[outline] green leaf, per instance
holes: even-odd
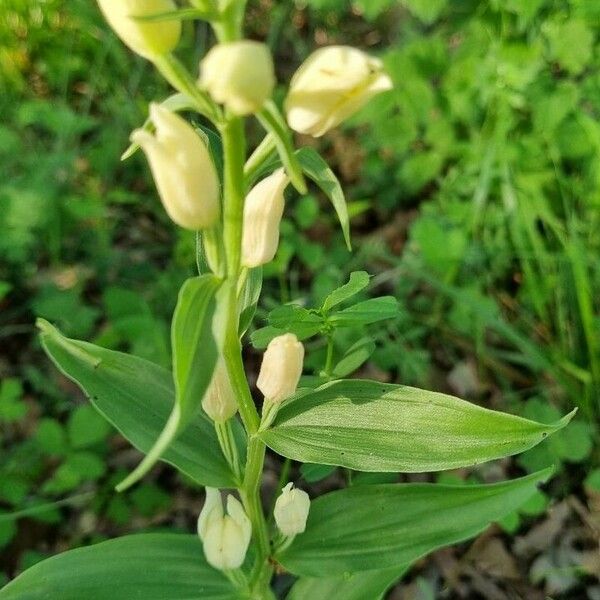
[[[173,501],[173,496],[154,484],[148,483],[143,483],[134,490],[128,495],[137,510],[141,515],[148,518],[153,516],[160,511],[166,511],[171,505]]]
[[[212,333],[213,319],[216,309],[215,295],[220,284],[219,280],[211,274],[188,279],[181,287],[172,323],[173,368],[177,402],[181,410],[181,421],[184,425],[196,413],[206,389],[210,383],[217,358],[217,347]]]
[[[244,169],[246,187],[250,188],[263,174],[274,171],[278,167],[282,165],[277,155],[277,150],[275,141],[275,137],[271,134],[267,133],[260,144],[256,148],[246,162]]]
[[[324,301],[322,308],[323,311],[327,311],[357,294],[369,285],[370,277],[366,271],[357,271],[350,274],[349,281],[329,294]]]
[[[41,330],[41,340],[45,351],[61,372],[81,387],[97,410],[111,423],[141,452],[148,452],[159,435],[173,408],[175,401],[175,392],[171,373],[163,368],[138,357],[102,348],[89,343],[66,338],[46,321],[38,320],[38,326]],[[222,454],[212,421],[200,410],[191,423],[173,442],[162,456],[162,460],[172,465],[200,484],[216,487],[231,487],[235,486],[234,477]]]
[[[550,21],[544,24],[544,31],[549,43],[551,58],[559,63],[566,70],[576,75],[582,72],[592,59],[594,51],[594,33],[583,20],[572,19],[565,22]]]
[[[584,482],[584,487],[592,493],[600,492],[600,467],[592,471],[586,478]]]
[[[78,407],[70,415],[67,427],[70,443],[73,448],[83,448],[91,446],[104,440],[110,432],[110,427],[106,421],[95,409],[88,405]]]
[[[132,473],[116,486],[117,491],[123,491],[138,481],[151,469],[175,438],[189,423],[199,411],[200,404],[211,381],[218,354],[217,346],[213,336],[213,319],[216,309],[216,293],[221,281],[212,275],[208,274],[186,280],[180,290],[172,322],[171,333],[173,356],[173,375],[175,383],[175,405],[162,431],[141,462]]]
[[[519,512],[527,516],[535,517],[545,513],[550,502],[549,498],[541,490],[537,490],[530,499],[521,505]]]
[[[396,298],[391,296],[382,296],[384,297],[373,298],[356,304],[348,308],[334,314],[329,317],[329,321],[339,327],[358,325],[365,325],[388,319],[397,317],[399,312],[398,302]]]
[[[63,426],[56,420],[49,418],[41,418],[38,424],[34,439],[41,450],[45,453],[51,455],[62,455],[66,453],[68,448],[67,437]]]
[[[320,327],[323,325],[323,318],[319,315],[303,307],[293,304],[286,304],[276,308],[269,313],[268,320],[270,325],[279,329],[288,330],[296,326],[301,326],[305,324],[314,325]]]
[[[319,600],[323,599],[332,600],[381,600],[386,592],[394,583],[400,579],[407,569],[398,567],[390,569],[348,574],[338,577],[300,578],[293,586],[286,600],[303,600],[312,599]]]
[[[553,452],[560,460],[575,463],[581,463],[590,455],[593,449],[594,445],[591,428],[589,423],[579,420],[575,420],[571,425],[551,440],[549,444]]]
[[[273,138],[280,158],[293,185],[300,194],[306,194],[307,188],[302,169],[297,156],[295,152],[290,132],[284,119],[276,106],[272,101],[268,101],[265,106],[257,115],[257,117],[264,128]]]
[[[404,0],[410,11],[420,20],[427,25],[431,25],[440,17],[448,2],[448,0]]]
[[[357,0],[355,4],[363,14],[364,18],[370,21],[374,20],[387,10],[396,5],[398,0]]]
[[[218,18],[218,14],[215,10],[194,8],[188,8],[158,13],[150,15],[138,16],[133,15],[131,18],[136,21],[154,23],[175,20],[195,20],[200,19],[210,21]]]
[[[300,466],[300,472],[304,480],[309,483],[314,483],[322,480],[328,477],[336,470],[335,466],[310,463],[305,463]]]
[[[240,304],[239,333],[241,338],[250,326],[255,315],[262,288],[263,280],[263,271],[262,267],[248,269],[248,276],[241,295]]]
[[[27,412],[27,405],[23,402],[22,397],[23,392],[20,380],[15,378],[5,378],[0,384],[0,421],[9,422],[17,421],[23,418]]]
[[[224,153],[222,140],[219,134],[211,127],[206,126],[201,123],[195,123],[195,131],[200,134],[204,142],[208,149],[220,179],[223,180],[224,164]]]
[[[0,549],[1,549],[8,545],[13,538],[17,532],[17,528],[16,524],[12,521],[5,520],[0,520]],[[0,511],[0,516],[1,518],[4,512]],[[1,591],[0,593],[0,599],[1,597]]]
[[[292,333],[296,335],[300,341],[310,338],[320,332],[324,329],[324,323],[321,317],[313,313],[306,311],[309,315],[306,319],[290,320],[284,328],[278,327],[271,325],[254,331],[251,335],[251,340],[254,347],[258,349],[265,348],[272,339],[280,335],[287,333]],[[277,313],[277,319],[282,318],[282,313]]]
[[[537,444],[569,422],[575,411],[553,424],[542,424],[505,413],[489,410],[451,396],[404,386],[386,384],[365,380],[338,380],[309,391],[304,390],[283,403],[271,427],[259,433],[269,447],[286,457],[299,461],[342,466],[361,471],[398,472],[425,472],[463,467],[518,453]]]
[[[0,600],[83,600],[129,600],[135,598],[181,600],[237,600],[242,597],[222,573],[210,567],[204,560],[201,543],[197,536],[172,534],[144,534],[127,536],[66,552],[40,562],[23,573],[0,591]]]
[[[546,480],[551,470],[547,470],[522,478],[490,485],[452,486],[433,484],[389,484],[352,487],[321,496],[312,502],[305,532],[296,537],[292,545],[277,555],[277,560],[293,574],[314,577],[329,577],[333,575],[388,568],[408,564],[437,548],[462,541],[474,536],[530,498],[538,484]]]
[[[68,497],[54,502],[44,503],[39,502],[36,504],[34,503],[29,506],[24,507],[17,511],[10,513],[0,513],[0,524],[9,521],[15,521],[19,519],[31,517],[35,518],[48,513],[56,512],[56,509],[65,506],[74,506],[80,508],[85,506],[86,502],[93,500],[95,493],[92,491]],[[118,498],[122,498],[122,496],[114,496]]]
[[[337,214],[348,250],[351,250],[350,225],[348,210],[344,193],[340,183],[338,179],[327,163],[320,155],[317,151],[312,148],[305,147],[296,152],[298,160],[305,174],[318,186],[331,202]]]
[[[355,371],[369,359],[375,350],[376,346],[372,338],[367,337],[361,339],[351,346],[340,361],[336,365],[333,370],[333,376],[336,378],[346,377]]]

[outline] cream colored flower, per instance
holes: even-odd
[[[305,491],[298,489],[290,481],[283,489],[281,495],[277,498],[274,509],[274,518],[279,529],[284,536],[294,536],[305,531],[310,505],[310,499],[308,495]]]
[[[275,405],[295,393],[303,368],[304,348],[294,334],[284,334],[273,339],[269,344],[264,354],[257,382],[257,386],[267,400]]]
[[[204,229],[215,224],[220,214],[220,187],[217,173],[206,145],[195,131],[184,119],[160,105],[153,103],[150,107],[150,116],[156,128],[154,135],[140,128],[132,133],[131,140],[140,145],[148,158],[155,182],[164,207],[171,219],[180,226],[192,230]]]
[[[256,267],[272,261],[276,253],[279,242],[279,229],[284,207],[284,191],[290,180],[282,167],[255,185],[247,195],[244,206],[242,252],[242,264],[247,267]]]
[[[224,515],[220,493],[217,489],[206,487],[206,501],[198,520],[198,534],[203,543],[204,554],[208,563],[215,568],[221,570],[237,569],[243,564],[251,537],[252,529],[251,524],[240,502],[230,494],[227,498],[227,514]]]
[[[98,4],[108,23],[126,45],[136,53],[148,59],[171,52],[178,44],[181,34],[181,22],[175,19],[157,22],[150,22],[138,21],[131,17],[143,17],[176,10],[176,4],[171,0],[98,0]]]
[[[381,92],[392,88],[391,78],[384,72],[382,62],[355,48],[343,46],[330,46],[315,51],[300,67],[293,77],[285,104],[289,126],[297,132],[319,137],[352,115],[368,102],[372,97]]]
[[[271,55],[267,46],[261,43],[249,40],[243,40],[234,42],[219,44],[213,47],[202,61],[200,67],[200,86],[207,90],[215,101],[224,105],[236,115],[248,115],[259,111],[272,94],[275,83],[274,67]]]

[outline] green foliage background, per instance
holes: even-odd
[[[329,336],[333,341],[333,365],[365,371],[384,380],[454,391],[489,406],[552,422],[560,412],[578,406],[581,416],[547,445],[530,450],[519,459],[519,467],[529,472],[551,463],[565,465],[551,491],[556,498],[581,491],[581,480],[598,481],[597,428],[600,402],[600,4],[584,0],[308,0],[304,2],[251,2],[250,34],[271,44],[283,82],[315,45],[346,43],[381,54],[396,86],[318,144],[342,179],[349,199],[356,252],[349,256],[329,205],[316,191],[288,202],[280,252],[267,272],[266,292],[256,326],[280,324],[282,313],[268,314],[280,300],[314,308],[353,271],[365,270],[374,275],[370,290],[397,297],[399,309],[392,320],[322,332],[310,341],[308,370],[318,376]],[[145,120],[147,102],[170,93],[148,63],[131,55],[105,27],[94,3],[86,0],[4,0],[0,11],[0,546],[7,573],[27,566],[55,544],[72,546],[120,531],[133,518],[151,520],[173,506],[174,475],[161,476],[120,497],[110,491],[129,463],[110,459],[124,445],[42,356],[33,326],[36,315],[55,322],[68,335],[136,354],[163,365],[169,365],[168,325],[179,285],[194,270],[194,238],[174,227],[164,215],[141,156],[119,163],[130,131]],[[180,56],[193,71],[208,40],[208,29],[187,24]],[[71,493],[88,521],[67,533],[65,511],[51,504]],[[541,494],[529,515],[544,512],[549,499]],[[17,510],[33,516],[23,522],[1,516]],[[330,473],[306,469],[305,478],[311,482]],[[516,514],[504,527],[514,532],[522,523]],[[248,353],[249,372],[257,354]]]

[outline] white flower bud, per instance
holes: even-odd
[[[148,59],[171,52],[178,44],[181,34],[181,22],[176,19],[158,22],[147,22],[135,20],[131,17],[142,17],[176,10],[176,4],[171,0],[98,0],[98,4],[108,23],[125,44],[136,53]]]
[[[257,386],[267,400],[275,404],[279,403],[295,392],[303,369],[304,348],[295,335],[289,333],[274,338],[269,344],[264,354],[257,382]]]
[[[242,116],[258,112],[271,96],[275,85],[275,79],[273,61],[268,47],[261,43],[249,40],[243,40],[215,45],[201,62],[200,85],[207,90],[215,101],[224,105],[235,114]]]
[[[305,531],[307,519],[310,507],[310,499],[308,495],[305,491],[295,488],[290,481],[283,489],[281,495],[277,498],[274,509],[274,518],[279,529],[284,536],[294,536]]]
[[[221,570],[237,569],[243,564],[251,537],[252,529],[251,524],[240,502],[230,494],[227,498],[227,515],[223,515],[223,507],[219,491],[214,488],[206,487],[206,501],[198,520],[198,534],[203,543],[204,554],[208,563],[215,568]]]
[[[285,104],[289,126],[297,132],[319,137],[355,113],[374,96],[393,87],[391,79],[383,70],[382,62],[352,47],[340,46],[330,46],[315,51],[300,67],[293,77]]]
[[[236,396],[234,391],[223,359],[221,357],[216,365],[210,385],[202,401],[202,408],[214,422],[225,422],[236,414],[238,407]]]
[[[254,186],[247,195],[244,206],[242,252],[242,264],[247,267],[256,267],[272,261],[276,253],[279,242],[279,229],[284,207],[284,191],[290,180],[282,167]]]
[[[200,137],[184,119],[160,105],[153,102],[150,106],[150,116],[156,128],[155,136],[141,128],[131,134],[131,141],[139,144],[147,156],[160,197],[167,213],[174,222],[186,229],[195,230],[203,229],[214,225],[220,214],[220,189],[218,176],[208,149]]]

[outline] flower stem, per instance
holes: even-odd
[[[329,334],[327,337],[327,343],[326,360],[324,368],[325,373],[328,377],[331,376],[331,372],[333,367],[333,352],[334,348],[333,339],[333,335]]]
[[[223,141],[224,163],[224,239],[227,262],[227,273],[229,278],[237,280],[240,268],[243,209],[243,205],[245,194],[244,173],[245,153],[245,133],[242,119],[238,117],[230,117],[220,128]]]
[[[222,423],[218,422],[214,423],[215,428],[220,446],[232,470],[237,482],[242,483],[242,473],[237,446],[230,419]]]
[[[154,57],[154,64],[163,77],[178,91],[191,99],[194,104],[196,110],[214,122],[219,122],[221,118],[220,110],[214,103],[207,94],[200,89],[185,67],[180,63],[176,57],[171,54]]]
[[[241,247],[243,216],[243,206],[245,194],[244,169],[246,149],[243,121],[238,117],[229,116],[220,128],[223,141],[224,157],[224,243],[227,267],[227,306],[223,353],[232,385],[237,394],[240,414],[248,436],[248,448],[243,482],[239,491],[246,511],[251,521],[256,549],[256,560],[251,585],[256,598],[274,598],[269,587],[272,570],[269,562],[270,546],[268,529],[261,503],[260,492],[266,446],[257,434],[260,424],[260,419],[249,388],[242,359],[242,349],[238,331],[239,324],[238,287],[241,270]]]

